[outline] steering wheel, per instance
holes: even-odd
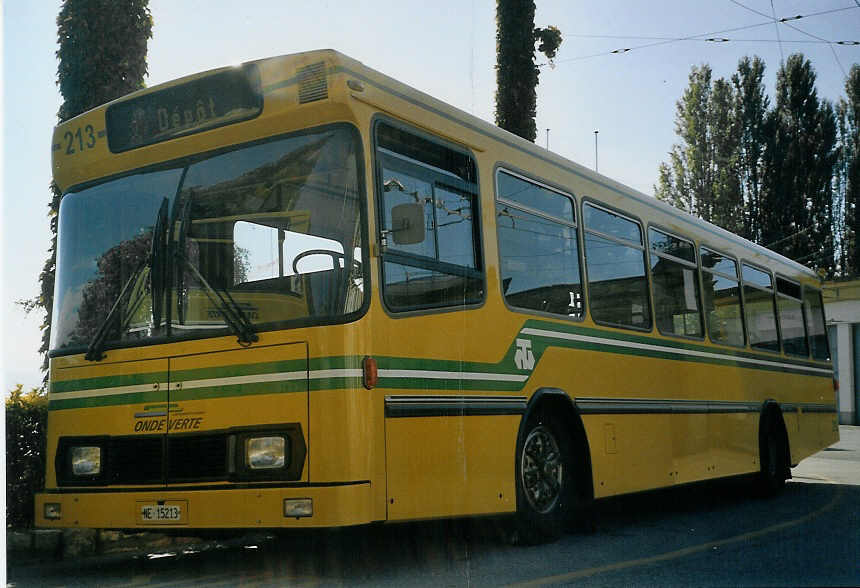
[[[345,257],[343,253],[331,250],[319,249],[310,249],[300,253],[293,259],[292,266],[293,271],[295,274],[299,274],[298,265],[299,261],[307,257],[315,255],[326,255],[332,258],[333,270],[341,270],[339,261]]]

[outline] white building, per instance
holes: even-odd
[[[831,352],[836,373],[839,383],[839,420],[841,424],[860,425],[860,348],[860,279],[846,282],[826,282],[823,289],[824,307]]]

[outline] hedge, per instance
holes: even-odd
[[[6,504],[7,528],[19,529],[32,527],[34,523],[34,493],[42,489],[44,485],[45,457],[45,437],[47,418],[47,399],[37,388],[25,393],[19,384],[15,390],[11,391],[5,402],[6,450],[6,471],[7,489]]]

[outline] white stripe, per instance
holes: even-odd
[[[287,381],[292,381],[310,378],[310,379],[347,378],[360,378],[363,374],[362,369],[332,369],[324,370],[287,372],[195,380],[159,384],[159,390],[168,390],[191,389],[218,386]],[[122,394],[153,391],[153,384],[142,384],[129,386],[58,393],[50,394],[52,400],[108,396]]]
[[[466,380],[502,381],[511,382],[523,382],[528,379],[529,375],[491,373],[469,372],[438,371],[426,370],[389,370],[378,370],[379,377],[398,378],[421,378],[453,380],[461,379]]]
[[[294,372],[286,372],[240,376],[185,381],[173,383],[171,386],[171,390],[184,389],[190,389],[217,386],[286,381],[293,381],[307,378],[307,371],[298,371]]]
[[[101,397],[142,392],[151,392],[155,390],[154,384],[140,384],[120,387],[97,389],[90,389],[77,391],[49,393],[49,400],[60,400],[81,398],[94,397]],[[159,383],[157,390],[168,390],[168,384],[166,383]]]
[[[521,330],[521,334],[541,336],[545,337],[579,341],[619,347],[647,350],[691,356],[724,360],[790,369],[825,374],[831,374],[832,370],[776,362],[715,353],[703,352],[677,348],[594,337],[539,329],[526,328]]]

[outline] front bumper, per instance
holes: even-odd
[[[46,528],[188,529],[201,528],[295,528],[345,526],[369,523],[374,520],[371,486],[369,481],[321,486],[310,485],[282,487],[263,486],[257,487],[190,488],[181,489],[81,490],[47,491],[36,495],[35,514],[36,526]],[[142,515],[142,508],[151,505],[179,505],[181,515],[179,520],[146,521]],[[284,501],[308,498],[312,499],[313,511],[311,516],[289,517],[284,514]],[[45,503],[60,505],[61,518],[57,519],[45,519]]]

